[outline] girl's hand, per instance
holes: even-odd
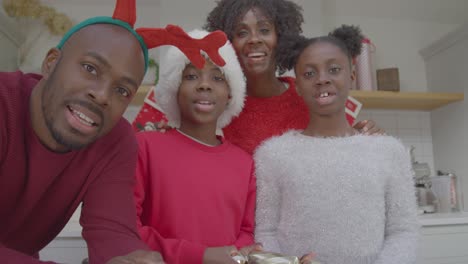
[[[364,120],[355,124],[353,128],[357,130],[360,133],[366,135],[385,135],[385,131],[382,129],[378,127],[377,127],[375,122],[371,120]]]
[[[165,263],[159,252],[153,251],[137,250],[132,252],[125,256],[123,256],[115,257],[108,261],[107,264],[129,264],[133,263],[146,264],[163,264]]]
[[[225,246],[223,247],[210,247],[206,248],[203,257],[203,264],[237,264],[237,262],[231,257],[236,254],[237,250],[235,246]]]
[[[261,243],[256,243],[239,249],[239,252],[244,256],[248,256],[251,252],[262,251],[263,251],[263,247]]]
[[[300,264],[319,264],[318,262],[314,261],[314,259],[316,255],[315,253],[311,252],[307,254],[302,256],[300,259]]]

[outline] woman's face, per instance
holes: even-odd
[[[274,22],[270,19],[260,10],[256,8],[252,8],[246,12],[244,16],[240,18],[239,22],[235,28],[232,41],[233,46],[236,51],[238,58],[246,76],[248,77],[270,72],[276,72],[276,67],[275,54],[277,43],[277,34]]]

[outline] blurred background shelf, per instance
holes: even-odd
[[[411,110],[417,110],[430,111],[454,102],[463,101],[464,99],[464,93],[444,93],[422,92],[402,92],[380,91],[367,91],[351,90],[350,95],[362,103],[364,109],[388,109]],[[154,86],[148,85],[141,85],[138,91],[131,103],[131,105],[137,106],[141,106],[147,93]]]
[[[422,92],[402,92],[380,91],[367,91],[351,90],[350,95],[362,103],[364,109],[388,109],[411,110],[417,110],[430,111],[454,102],[463,101],[464,99],[464,93],[444,93]]]

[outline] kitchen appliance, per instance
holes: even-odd
[[[432,189],[437,196],[438,200],[438,205],[436,209],[437,213],[448,213],[452,211],[451,198],[451,181],[450,176],[446,175],[442,175],[440,176],[432,177],[431,180],[432,185]]]
[[[412,166],[414,173],[414,178],[417,198],[418,204],[418,214],[431,213],[435,213],[438,205],[438,200],[432,189],[432,184],[430,176],[431,173],[429,165],[426,163],[420,163],[415,161],[414,152],[414,146],[411,146],[411,156]]]

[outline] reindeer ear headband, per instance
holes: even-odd
[[[165,28],[143,28],[133,29],[136,19],[136,5],[135,0],[117,0],[115,9],[112,17],[103,16],[90,18],[81,22],[70,29],[64,36],[57,46],[60,50],[66,42],[74,33],[87,26],[95,24],[113,24],[125,28],[136,37],[139,42],[143,52],[145,61],[145,73],[148,66],[148,49],[164,45],[173,45],[180,49],[195,66],[199,68],[203,68],[205,60],[201,54],[202,50],[206,52],[210,59],[219,66],[224,66],[225,62],[219,54],[218,49],[222,47],[227,41],[226,35],[221,31],[216,31],[202,39],[193,39],[178,26],[169,25]]]

